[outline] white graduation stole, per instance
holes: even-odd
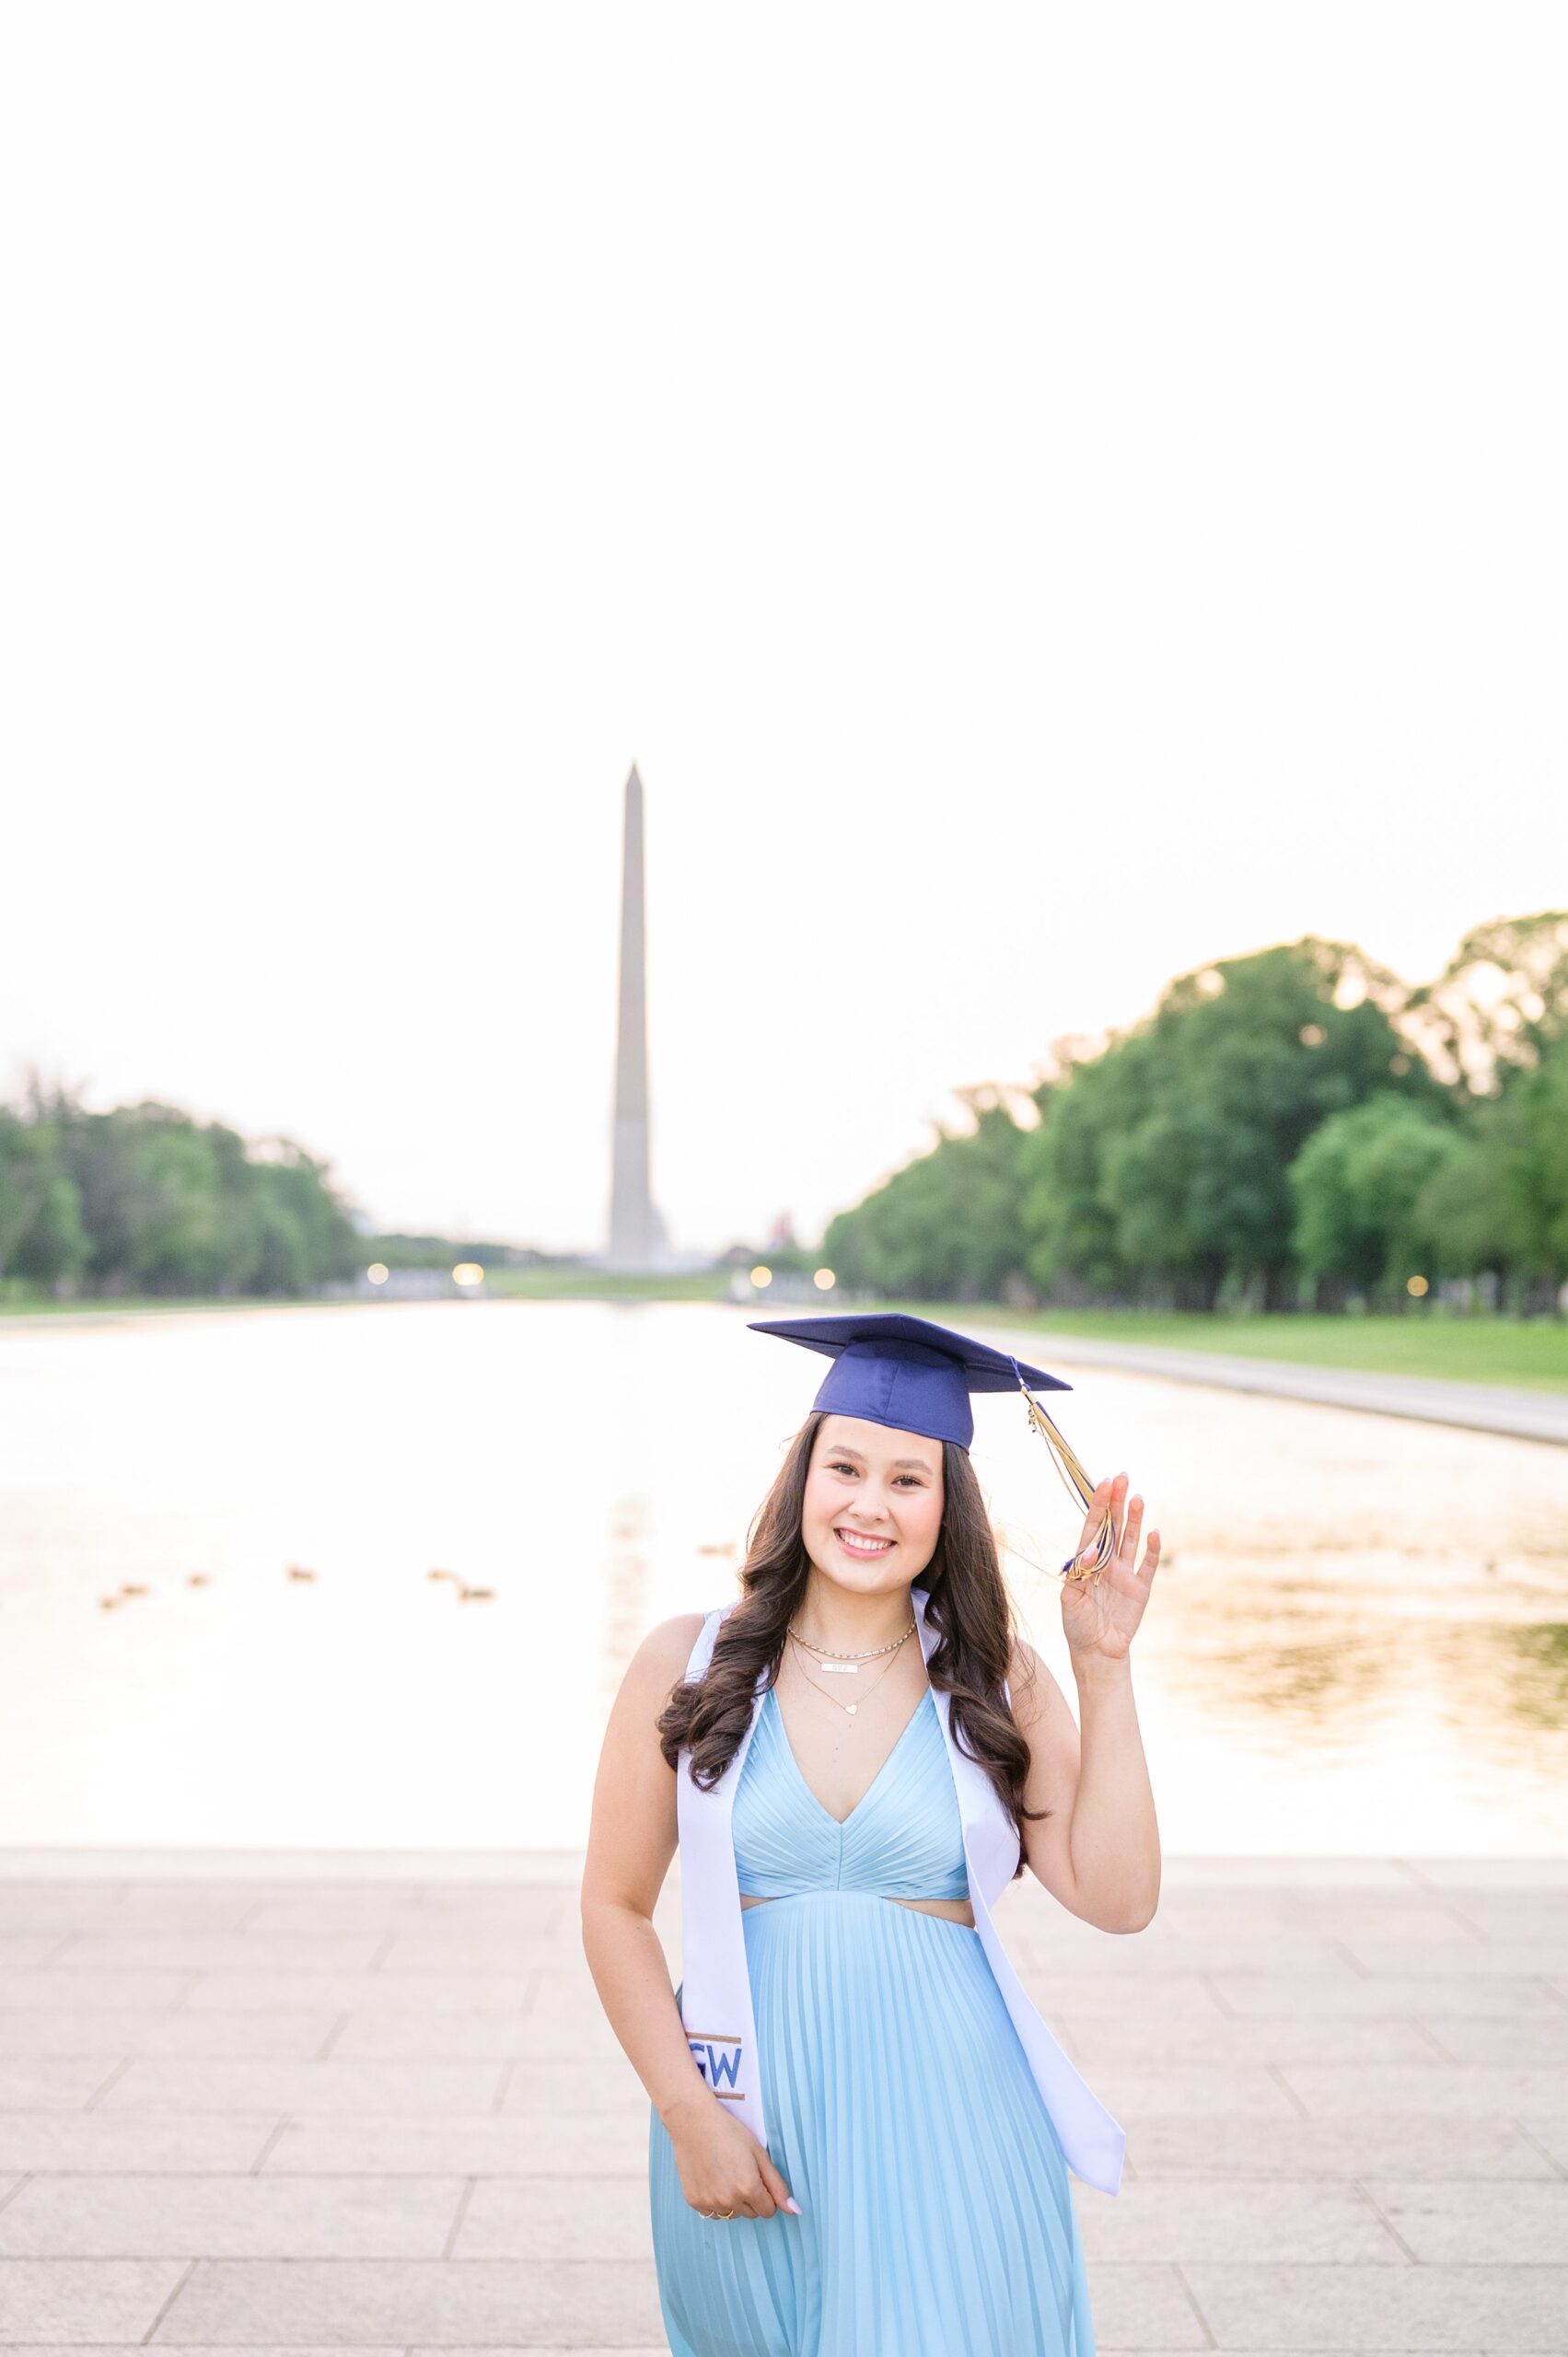
[[[765,1671],[760,1673],[751,1719],[718,1783],[705,1793],[691,1781],[689,1749],[681,1747],[678,1777],[678,1834],[680,1857],[683,1970],[680,2011],[691,2050],[703,2079],[767,2148],[740,1897],[732,1835],[732,1806],[765,1689]],[[950,1723],[950,1696],[933,1689],[958,1800],[970,1900],[977,1932],[1068,2164],[1084,2181],[1114,2196],[1120,2192],[1125,2142],[1124,2132],[1070,2062],[1021,1984],[993,1925],[990,1907],[1010,1881],[1019,1856],[1018,1837],[988,1774],[957,1747]],[[709,1611],[686,1666],[686,1682],[700,1680],[708,1665],[720,1622],[735,1604]],[[915,1584],[911,1596],[923,1657],[928,1663],[938,1635],[925,1620],[926,1588]]]

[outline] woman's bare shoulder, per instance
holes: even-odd
[[[622,1678],[615,1714],[617,1721],[623,1715],[641,1726],[650,1713],[656,1717],[675,1688],[686,1678],[689,1661],[705,1617],[703,1613],[685,1613],[662,1620],[648,1629],[630,1659]]]
[[[704,1623],[706,1614],[698,1611],[677,1614],[656,1624],[645,1632],[638,1655],[655,1667],[672,1664],[675,1674],[683,1671]]]
[[[707,1616],[700,1611],[674,1615],[652,1626],[645,1634],[629,1666],[628,1678],[633,1684],[666,1692],[686,1676],[690,1659]]]

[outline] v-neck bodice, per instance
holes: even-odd
[[[792,1751],[773,1688],[767,1687],[735,1794],[732,1826],[738,1887],[746,1895],[774,1898],[807,1891],[847,1888],[889,1898],[966,1898],[970,1896],[960,1813],[935,1702],[929,1687],[859,1803],[842,1823],[830,1813],[807,1783]]]

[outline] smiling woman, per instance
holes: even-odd
[[[1093,2357],[1093,2331],[1068,2168],[1111,2193],[1121,2185],[1122,2131],[1074,2070],[1019,1983],[991,1923],[991,1906],[1027,1862],[1071,1910],[1109,1932],[1140,1929],[1157,1897],[1157,1843],[1130,1695],[1123,1624],[1147,1595],[1158,1538],[1133,1572],[1142,1502],[1132,1501],[1104,1578],[1121,1617],[1090,1601],[1098,1575],[1071,1585],[1079,1639],[1104,1673],[1085,1694],[1083,1743],[1055,1681],[1015,1634],[995,1546],[969,1455],[969,1388],[1050,1378],[921,1319],[876,1315],[800,1322],[836,1362],[753,1525],[738,1600],[653,1629],[628,1670],[606,1732],[583,1887],[584,1947],[610,2021],[648,2089],[650,2211],[665,2328],[675,2357]],[[679,1840],[684,1979],[673,1991],[650,1918]],[[1082,1545],[1126,1502],[1121,1476],[1092,1492]]]

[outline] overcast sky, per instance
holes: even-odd
[[[0,424],[5,897],[0,923],[0,1085],[37,1063],[100,1107],[148,1096],[306,1144],[374,1218],[566,1247],[601,1243],[607,1204],[621,794],[633,758],[646,786],[654,1187],[677,1243],[723,1246],[790,1210],[805,1237],[926,1141],[955,1085],[1034,1078],[1053,1038],[1132,1023],[1176,972],[1315,931],[1424,979],[1479,921],[1565,904],[1567,21],[1556,6],[715,7],[61,5],[6,13],[0,39]]]

